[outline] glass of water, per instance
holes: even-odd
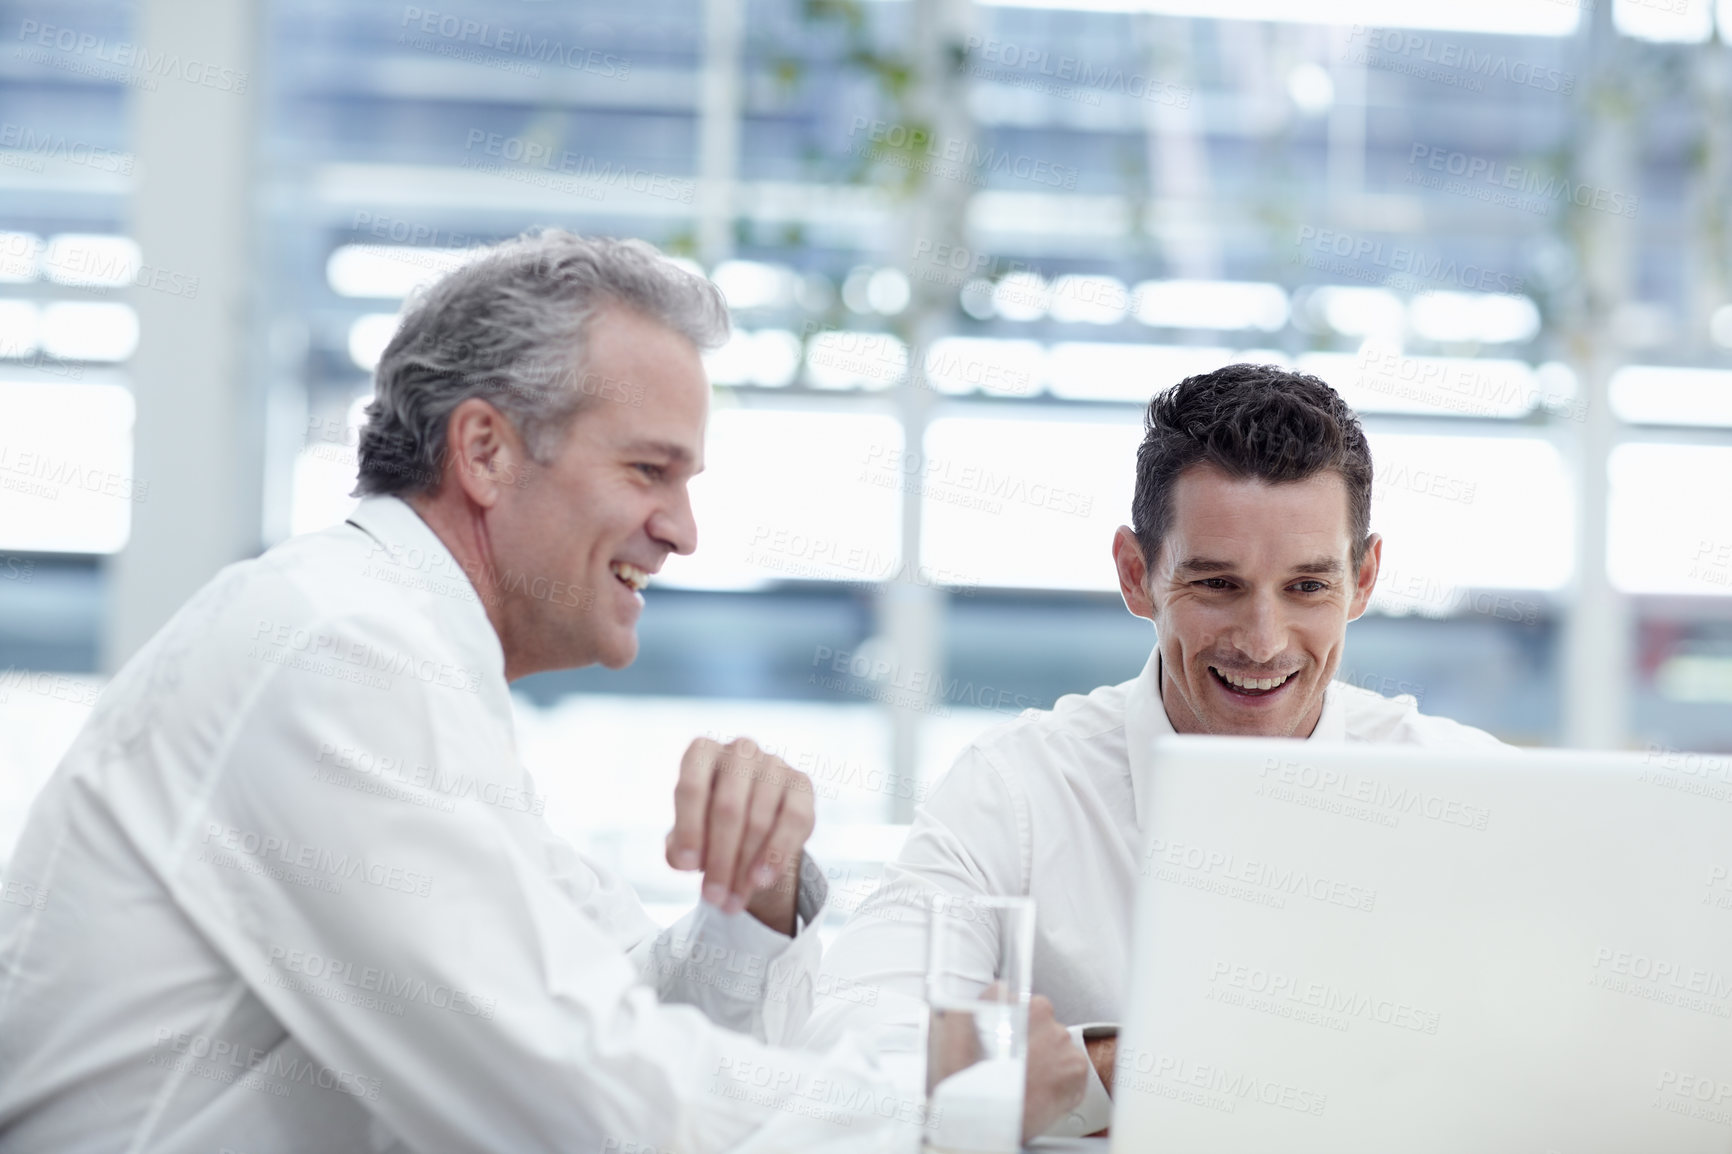
[[[929,1012],[927,1045],[925,1149],[944,1154],[1015,1154],[1020,1150],[1027,1054],[1028,1018],[1035,919],[1034,899],[1022,896],[940,897],[935,898],[929,913],[926,994]]]

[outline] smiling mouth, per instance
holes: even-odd
[[[1297,671],[1291,672],[1274,677],[1254,678],[1225,672],[1210,665],[1209,670],[1216,680],[1230,692],[1238,696],[1251,697],[1265,696],[1277,692],[1287,684]]]
[[[635,593],[641,594],[649,582],[649,573],[627,562],[615,561],[610,564],[610,570],[615,578]]]

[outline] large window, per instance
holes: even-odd
[[[656,864],[678,750],[697,733],[755,734],[820,784],[821,844],[843,866],[879,861],[960,747],[1006,713],[974,696],[911,701],[899,672],[915,661],[1030,706],[1135,675],[1154,638],[1118,601],[1109,542],[1128,517],[1143,407],[1158,389],[1237,359],[1319,374],[1363,414],[1378,468],[1372,527],[1385,538],[1383,582],[1368,618],[1351,627],[1343,677],[1529,744],[1583,739],[1569,707],[1575,677],[1614,678],[1626,708],[1610,741],[1732,748],[1732,525],[1718,496],[1732,453],[1732,316],[1724,166],[1712,162],[1728,5],[1560,4],[1551,0],[986,2],[970,7],[954,81],[923,81],[913,0],[816,7],[786,0],[359,6],[337,0],[243,0],[262,5],[252,197],[256,242],[241,260],[254,305],[237,317],[264,402],[234,409],[261,446],[250,510],[261,548],[346,516],[370,372],[408,296],[481,245],[541,226],[645,237],[716,279],[735,313],[735,338],[706,359],[716,390],[705,475],[692,487],[701,548],[670,563],[650,594],[636,666],[533,677],[517,686],[525,758],[556,798],[555,823],[671,901],[686,884]],[[129,235],[131,199],[152,158],[132,153],[132,108],[154,78],[87,48],[137,35],[134,2],[0,5],[10,41],[0,133],[0,669],[9,744],[0,748],[0,844],[102,680],[105,623],[140,504],[161,498],[135,463],[137,300],[183,268],[174,253],[144,253]],[[1615,607],[1616,667],[1583,672],[1562,661],[1582,603]],[[920,84],[956,84],[933,118]]]

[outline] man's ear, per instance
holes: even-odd
[[[1355,586],[1351,602],[1348,621],[1357,620],[1366,611],[1373,593],[1380,569],[1382,540],[1379,534],[1371,533],[1368,537],[1363,559],[1355,576]]]
[[[1155,609],[1148,591],[1148,566],[1139,541],[1131,527],[1121,525],[1115,532],[1112,545],[1112,552],[1118,575],[1121,594],[1129,613],[1153,621]]]
[[[483,508],[493,508],[523,469],[525,448],[514,427],[500,411],[484,399],[471,397],[458,405],[449,416],[447,426],[447,450],[443,480],[457,486],[471,502]]]

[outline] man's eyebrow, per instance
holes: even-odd
[[[1208,574],[1230,572],[1236,568],[1235,563],[1204,557],[1191,557],[1180,562],[1176,567],[1177,571],[1194,574]],[[1343,571],[1343,564],[1338,558],[1321,557],[1296,564],[1291,571],[1296,574],[1323,576],[1337,576]]]
[[[625,446],[624,452],[628,455],[659,455],[682,464],[689,464],[692,460],[692,455],[685,447],[673,442],[655,440],[634,441]]]
[[[1192,557],[1182,561],[1176,566],[1176,570],[1191,573],[1211,573],[1228,572],[1235,568],[1234,564],[1226,561],[1200,557]]]

